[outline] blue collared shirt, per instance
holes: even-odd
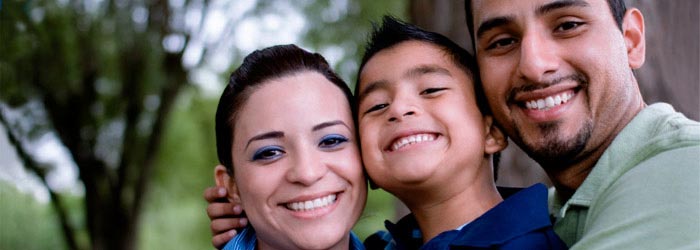
[[[423,245],[422,236],[414,217],[410,214],[395,224],[387,221],[385,225],[389,232],[379,232],[369,237],[365,242],[367,249],[383,249],[387,250],[400,249],[524,249],[567,249],[565,245],[553,231],[547,207],[547,188],[541,184],[537,184],[514,194],[459,230],[454,230],[443,232]]]
[[[226,244],[223,250],[255,250],[257,240],[256,235],[254,230],[251,226],[247,226],[235,237]],[[349,250],[364,250],[365,248],[361,241],[357,237],[353,232],[350,232],[350,243]]]

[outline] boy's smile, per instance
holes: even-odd
[[[472,80],[465,70],[459,67],[441,48],[426,42],[406,41],[378,52],[367,62],[361,72],[358,91],[359,101],[358,119],[363,159],[367,172],[377,185],[394,194],[405,202],[422,199],[415,191],[445,190],[444,183],[455,183],[455,190],[464,189],[457,183],[468,183],[478,170],[468,171],[467,168],[478,169],[485,157],[484,144],[486,133],[486,125],[476,103]],[[440,198],[433,194],[430,198]]]

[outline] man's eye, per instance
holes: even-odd
[[[427,95],[439,92],[448,89],[446,88],[429,88],[420,92],[420,95]]]
[[[282,148],[274,146],[270,146],[268,147],[264,147],[260,149],[254,153],[252,159],[253,161],[262,160],[269,160],[276,159],[280,157],[285,153],[282,149]]]
[[[583,22],[579,22],[569,21],[570,22],[565,22],[556,27],[556,31],[568,31],[577,28],[583,24]]]
[[[497,40],[489,45],[486,49],[488,50],[501,48],[506,47],[515,43],[517,41],[513,38],[505,38]]]
[[[387,107],[389,105],[385,103],[383,104],[381,104],[375,105],[368,109],[365,113],[365,114],[379,110],[380,110]]]
[[[349,139],[344,136],[336,134],[331,134],[333,135],[328,135],[322,138],[320,144],[319,142],[319,147],[324,148],[334,148],[341,144],[349,141]]]

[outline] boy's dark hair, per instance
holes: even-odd
[[[624,0],[607,0],[608,4],[611,10],[611,12],[617,24],[621,32],[622,30],[622,24],[624,16],[627,10]],[[465,0],[465,6],[464,4],[466,21],[470,38],[471,38],[472,46],[473,51],[476,53],[475,46],[476,48],[476,40],[474,36],[474,25],[472,4],[472,0]]]
[[[232,153],[231,155],[234,125],[240,110],[252,93],[267,81],[307,71],[319,73],[336,86],[343,92],[351,107],[353,117],[355,117],[355,107],[351,91],[345,82],[334,73],[325,59],[319,53],[311,53],[300,48],[295,45],[278,45],[255,51],[246,56],[242,64],[231,74],[228,84],[224,90],[218,104],[215,120],[215,124],[217,151],[219,162],[227,168],[229,174],[233,174]]]
[[[369,37],[361,63],[358,72],[357,81],[355,85],[355,95],[359,94],[359,76],[367,62],[375,55],[382,50],[387,49],[406,41],[414,41],[425,42],[436,46],[444,50],[457,66],[463,69],[466,74],[472,78],[474,87],[477,105],[483,115],[490,115],[491,112],[483,92],[476,62],[474,57],[466,50],[448,38],[440,34],[433,32],[424,30],[412,24],[404,22],[393,16],[384,16],[380,27],[373,23],[373,30]]]
[[[392,47],[403,42],[410,41],[414,41],[425,42],[437,46],[445,51],[457,66],[463,69],[465,73],[473,79],[473,84],[476,102],[478,107],[483,115],[491,115],[491,111],[488,105],[478,73],[479,71],[474,57],[466,50],[448,38],[438,33],[427,31],[416,26],[402,21],[392,16],[384,16],[380,27],[373,23],[373,30],[369,37],[361,63],[358,71],[358,75],[354,90],[357,100],[359,97],[360,74],[368,61],[375,55],[381,51]],[[500,153],[496,153],[492,156],[494,169],[494,179],[497,179],[498,165],[500,158]],[[360,105],[356,101],[355,105]]]

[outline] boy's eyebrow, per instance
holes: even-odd
[[[384,89],[387,88],[388,82],[385,80],[381,80],[377,81],[368,83],[367,87],[360,91],[359,95],[358,96],[358,104],[361,103],[364,98],[372,92],[376,91],[380,89]]]
[[[248,141],[244,150],[247,149],[250,144],[254,141],[259,140],[272,139],[276,138],[280,138],[284,137],[284,132],[278,131],[272,131],[270,132],[269,132],[261,134],[254,136],[250,139]]]
[[[312,131],[317,131],[325,128],[334,126],[338,125],[342,125],[349,129],[350,131],[350,127],[347,124],[340,120],[336,120],[332,121],[324,122],[314,126],[312,129]]]
[[[403,74],[403,78],[416,78],[422,75],[429,74],[438,74],[442,75],[451,76],[451,73],[446,69],[438,65],[430,64],[423,64],[406,70]],[[388,88],[389,83],[385,80],[381,80],[369,83],[366,88],[361,91],[358,96],[358,103],[361,103],[364,98],[369,94],[377,90],[382,89]]]
[[[429,74],[434,73],[442,75],[451,76],[451,73],[446,69],[438,65],[426,64],[424,65],[420,65],[415,67],[408,70],[404,73],[404,77],[409,78],[415,78],[425,74]]]
[[[575,7],[588,7],[589,5],[586,1],[582,0],[559,0],[548,3],[537,8],[535,12],[536,16],[541,16],[553,11],[564,8]],[[484,33],[497,27],[506,25],[514,21],[514,16],[499,16],[497,17],[489,18],[482,22],[478,27],[476,34],[477,40]]]

